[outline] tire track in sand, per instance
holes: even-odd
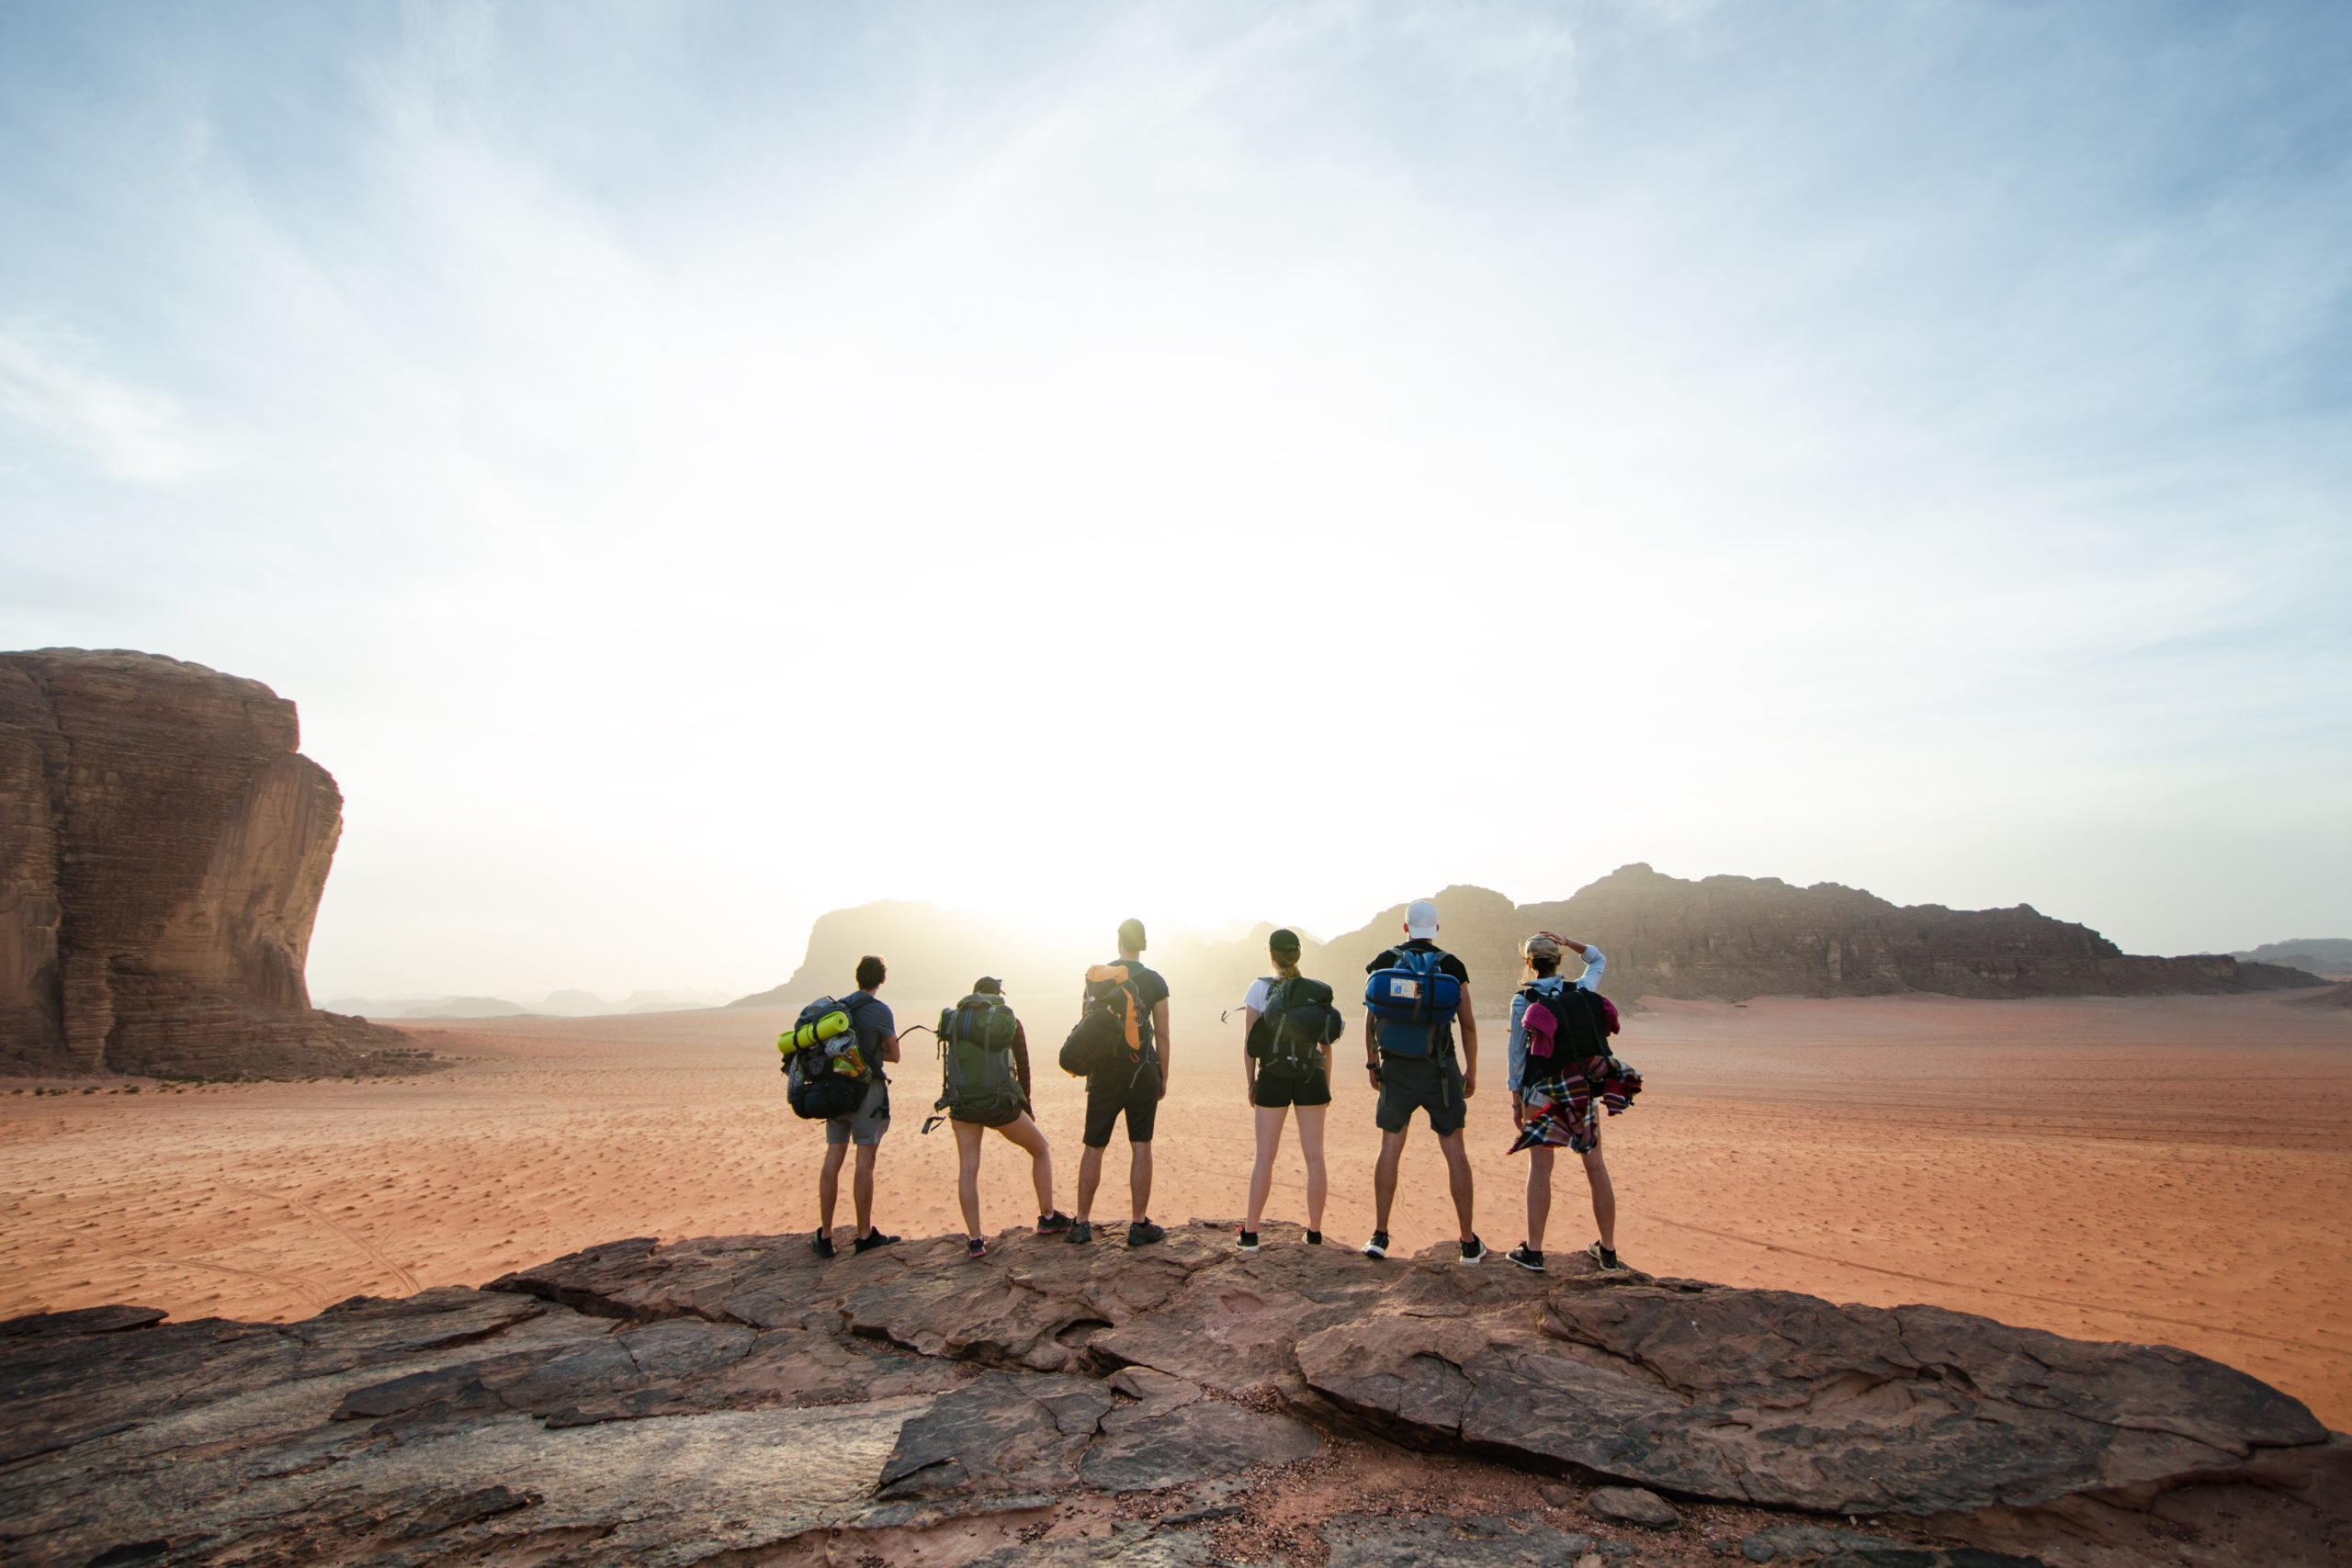
[[[224,1189],[281,1204],[316,1222],[344,1239],[365,1257],[390,1274],[406,1294],[414,1294],[423,1288],[415,1276],[370,1242],[350,1231],[300,1198],[233,1183],[222,1182]]]

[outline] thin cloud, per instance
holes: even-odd
[[[95,366],[96,354],[87,347],[22,324],[0,325],[0,411],[115,479],[145,486],[172,487],[228,465],[227,453],[196,431],[175,398],[106,375]]]

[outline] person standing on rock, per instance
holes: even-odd
[[[985,1129],[992,1128],[1032,1157],[1034,1185],[1039,1214],[1036,1229],[1039,1235],[1059,1234],[1073,1228],[1070,1217],[1053,1207],[1054,1177],[1050,1146],[1025,1104],[985,1120],[952,1110],[948,1117],[956,1140],[959,1159],[958,1201],[967,1233],[968,1256],[976,1260],[986,1256],[987,1245],[979,1216],[978,1179]],[[1024,1030],[1016,1021],[1012,1050],[1022,1099],[1027,1102],[1032,1097],[1031,1066]],[[973,985],[974,997],[1001,997],[1001,981],[984,976]]]
[[[1170,1062],[1169,989],[1162,976],[1139,962],[1147,944],[1143,922],[1130,918],[1118,927],[1119,965],[1126,971],[1125,985],[1133,995],[1141,1061],[1118,1061],[1088,1074],[1083,1149],[1079,1174],[1077,1218],[1067,1237],[1071,1244],[1085,1244],[1092,1240],[1091,1208],[1101,1179],[1103,1156],[1114,1128],[1124,1114],[1130,1147],[1131,1220],[1125,1239],[1131,1248],[1164,1240],[1165,1229],[1150,1222],[1148,1213],[1153,1180],[1152,1143],[1159,1103],[1167,1091]],[[1119,981],[1089,982],[1082,996],[1081,1012],[1091,1008]]]
[[[1612,1185],[1601,1152],[1598,1111],[1608,1100],[1614,1114],[1639,1089],[1639,1076],[1605,1053],[1606,1035],[1594,1022],[1589,1002],[1566,995],[1572,990],[1596,994],[1607,957],[1595,946],[1542,931],[1521,945],[1531,981],[1513,997],[1508,1053],[1509,1084],[1519,1137],[1512,1147],[1530,1152],[1526,1239],[1508,1255],[1510,1261],[1532,1271],[1545,1271],[1543,1247],[1551,1203],[1555,1149],[1564,1146],[1581,1156],[1600,1235],[1588,1252],[1604,1272],[1623,1269],[1613,1247],[1615,1210]],[[1575,1027],[1534,1032],[1546,1055],[1531,1055],[1528,1010],[1539,1003],[1556,1021],[1566,1015]],[[1582,973],[1572,982],[1558,975],[1565,949],[1582,958]],[[1570,1005],[1587,1010],[1582,1020],[1566,1013]],[[1573,1047],[1561,1042],[1580,1039],[1586,1043]]]
[[[1270,934],[1267,949],[1276,975],[1252,982],[1245,998],[1245,1087],[1255,1118],[1256,1156],[1250,1181],[1248,1216],[1237,1244],[1243,1252],[1258,1251],[1260,1220],[1271,1190],[1273,1166],[1285,1118],[1295,1109],[1299,1143],[1306,1166],[1307,1244],[1322,1245],[1321,1220],[1329,1185],[1323,1147],[1326,1115],[1331,1100],[1329,1045],[1321,1045],[1303,1063],[1270,1055],[1282,1050],[1279,1041],[1265,1041],[1265,1061],[1251,1044],[1278,989],[1300,978],[1301,939],[1283,928]],[[1319,1001],[1315,1010],[1318,1016],[1335,1017]],[[1328,987],[1316,986],[1316,995],[1328,1001]]]
[[[1467,1100],[1476,1094],[1478,1039],[1466,964],[1437,946],[1438,909],[1430,899],[1411,902],[1403,927],[1408,941],[1377,955],[1365,965],[1367,974],[1397,969],[1450,976],[1459,987],[1459,1003],[1453,1017],[1428,1025],[1410,1040],[1411,1051],[1391,1049],[1382,1044],[1383,1021],[1367,1009],[1364,1038],[1370,1083],[1379,1096],[1375,1120],[1383,1136],[1374,1173],[1376,1229],[1363,1253],[1385,1258],[1390,1245],[1388,1226],[1411,1115],[1423,1109],[1447,1162],[1449,1187],[1459,1221],[1461,1262],[1480,1263],[1487,1253],[1474,1228],[1474,1183],[1464,1139]],[[1406,1028],[1395,1025],[1395,1045],[1408,1045]],[[1456,1059],[1453,1023],[1460,1024],[1460,1060]]]
[[[856,1226],[853,1250],[861,1254],[900,1239],[881,1234],[872,1224],[874,1173],[879,1142],[888,1129],[890,1115],[888,1085],[881,1064],[899,1061],[899,1045],[892,1012],[876,995],[887,978],[887,965],[878,955],[862,956],[854,973],[856,990],[864,998],[848,1010],[857,1046],[872,1071],[865,1096],[854,1111],[825,1121],[826,1149],[819,1182],[820,1226],[809,1244],[820,1258],[832,1258],[836,1250],[832,1235],[842,1162],[851,1145],[856,1149],[853,1197]]]

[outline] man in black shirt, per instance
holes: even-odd
[[[1461,1059],[1457,1064],[1452,1023],[1436,1025],[1426,1055],[1400,1055],[1379,1048],[1379,1021],[1367,1010],[1364,1037],[1369,1078],[1379,1098],[1375,1122],[1384,1135],[1375,1168],[1376,1229],[1363,1251],[1368,1256],[1385,1258],[1389,1246],[1388,1228],[1401,1156],[1414,1110],[1424,1109],[1448,1165],[1449,1186],[1459,1221],[1462,1262],[1476,1264],[1487,1252],[1473,1228],[1473,1177],[1463,1135],[1468,1099],[1476,1092],[1478,1038],[1465,964],[1436,945],[1438,920],[1434,902],[1419,899],[1408,906],[1405,926],[1408,941],[1377,955],[1367,965],[1367,974],[1398,966],[1403,954],[1437,954],[1437,967],[1460,985]]]
[[[1140,1247],[1162,1240],[1167,1233],[1147,1217],[1153,1179],[1151,1146],[1159,1101],[1165,1096],[1170,1068],[1169,989],[1162,976],[1139,963],[1147,941],[1141,921],[1130,919],[1120,925],[1118,965],[1125,967],[1135,999],[1142,1061],[1131,1065],[1122,1049],[1117,1063],[1089,1075],[1083,1148],[1079,1174],[1077,1218],[1069,1234],[1069,1243],[1082,1244],[1091,1240],[1091,1210],[1101,1179],[1103,1154],[1114,1128],[1124,1113],[1130,1145],[1132,1216],[1127,1234],[1128,1247]],[[1102,992],[1091,984],[1082,999],[1082,1010],[1094,1005]]]

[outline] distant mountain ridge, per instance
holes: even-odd
[[[1893,995],[1914,991],[1982,998],[2245,992],[2316,987],[2326,982],[2311,972],[2226,955],[2131,956],[2087,926],[2053,919],[2030,908],[1960,911],[1938,905],[1897,906],[1867,892],[1826,882],[1801,888],[1777,879],[1719,875],[1693,881],[1667,876],[1640,863],[1622,867],[1563,900],[1518,905],[1493,889],[1460,885],[1438,892],[1442,945],[1464,958],[1483,1009],[1495,1007],[1521,980],[1520,941],[1540,928],[1599,945],[1611,960],[1603,988],[1621,998],[1740,1000],[1769,995],[1819,997]],[[729,1006],[799,1006],[823,993],[847,990],[857,957],[880,953],[891,963],[893,995],[930,999],[960,996],[980,974],[998,975],[1011,996],[1075,994],[1084,964],[1108,957],[1104,953],[1032,942],[1001,917],[888,901],[828,913],[814,925],[804,962],[784,984]],[[1146,955],[1181,998],[1239,998],[1250,980],[1266,969],[1263,924],[1239,942],[1181,936],[1155,945]],[[1350,979],[1383,949],[1403,939],[1404,901],[1354,931],[1305,947],[1304,969],[1333,984],[1344,1005],[1358,993]]]
[[[2288,965],[2335,979],[2352,979],[2352,938],[2306,938],[2268,943],[2232,954],[2240,960]]]

